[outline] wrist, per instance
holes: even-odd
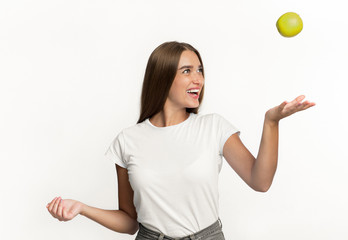
[[[80,203],[81,205],[79,214],[85,216],[86,214],[86,210],[88,206],[85,204],[81,202]]]
[[[266,117],[265,118],[265,125],[272,126],[270,127],[275,127],[279,126],[279,120],[271,120]]]
[[[279,124],[280,119],[274,119],[270,118],[270,110],[266,112],[264,118],[265,124],[272,126],[278,126]]]

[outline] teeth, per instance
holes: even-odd
[[[189,90],[187,91],[188,93],[193,92],[198,93],[200,91],[197,89],[192,89],[194,90]]]

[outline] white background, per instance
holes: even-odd
[[[200,51],[206,71],[205,93],[200,113],[219,113],[240,129],[242,142],[257,157],[265,112],[285,100],[290,101],[301,94],[318,105],[280,121],[279,163],[273,184],[267,193],[258,193],[248,187],[225,161],[220,176],[220,214],[226,239],[251,240],[348,239],[347,206],[348,157],[347,150],[347,89],[348,25],[344,0],[288,0],[192,1],[186,0],[166,1],[162,0],[134,1],[88,0],[23,1],[1,1],[0,6],[0,155],[1,162],[0,175],[1,192],[0,205],[0,239],[66,239],[134,239],[135,236],[114,232],[82,216],[78,216],[70,222],[60,222],[51,216],[45,207],[55,196],[76,199],[89,205],[105,209],[118,209],[117,182],[115,165],[104,157],[104,152],[119,131],[136,123],[139,116],[141,87],[148,57],[160,43],[175,40],[190,43]],[[304,22],[304,29],[294,38],[284,38],[277,31],[275,23],[282,14],[290,11],[298,13]]]

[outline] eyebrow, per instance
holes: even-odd
[[[183,66],[177,70],[180,70],[186,68],[190,68],[190,69],[194,67],[191,65],[185,65]],[[202,68],[202,65],[199,65],[198,68]]]

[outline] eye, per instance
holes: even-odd
[[[199,68],[198,71],[199,72],[203,72],[203,68]]]
[[[185,73],[189,73],[190,71],[190,69],[186,69],[182,72]]]

